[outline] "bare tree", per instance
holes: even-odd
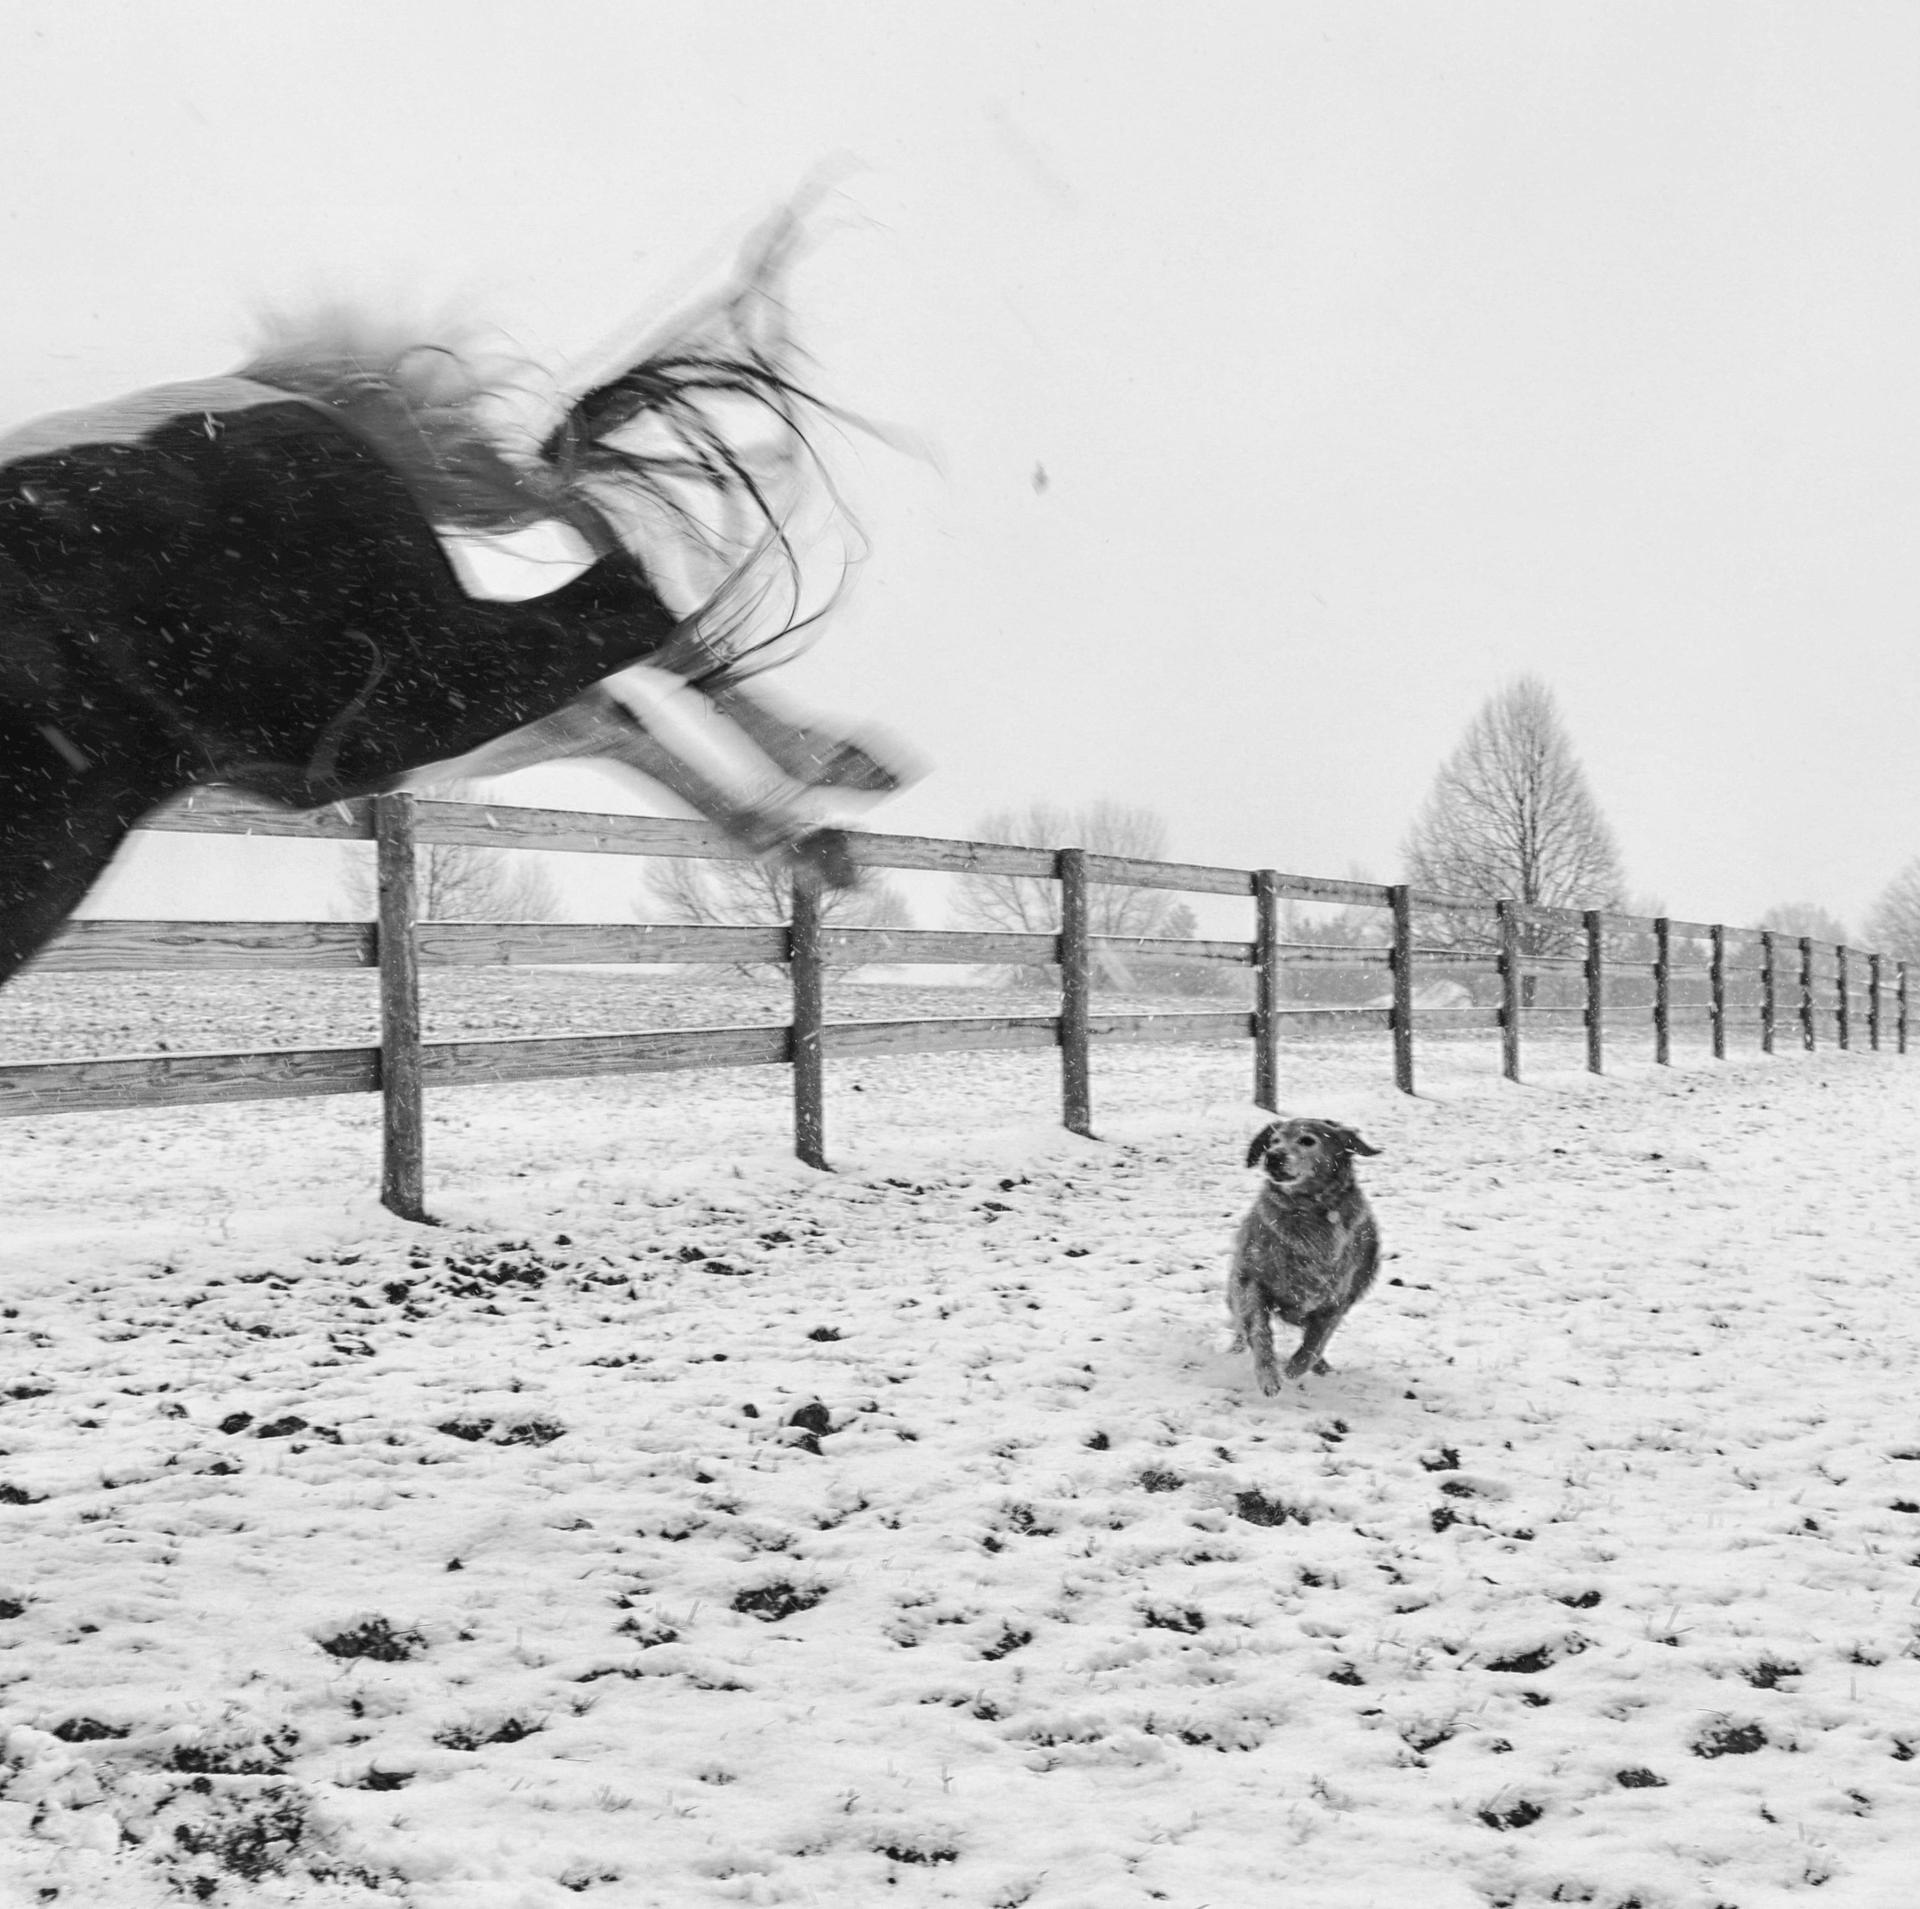
[[[660,920],[693,925],[765,925],[789,922],[792,916],[792,880],[790,871],[770,861],[667,858],[654,865],[649,874],[643,902]],[[858,883],[847,889],[822,888],[819,895],[821,921],[837,927],[911,927],[911,912],[897,889],[870,871],[862,871]],[[743,974],[754,970],[750,964],[736,964]]]
[[[972,829],[977,840],[1041,848],[1078,847],[1099,854],[1160,861],[1166,854],[1166,824],[1154,811],[1103,799],[1073,811],[1042,801],[981,816]],[[1057,934],[1061,924],[1060,885],[1054,878],[980,873],[959,877],[953,917],[956,926],[983,931]],[[1098,936],[1137,939],[1165,934],[1174,901],[1167,891],[1093,883],[1088,896],[1089,933]],[[1104,979],[1126,980],[1129,964],[1107,952],[1099,963]],[[1047,968],[1010,969],[1015,984],[1045,983]]]
[[[1760,917],[1759,927],[1787,937],[1807,937],[1819,943],[1842,944],[1848,942],[1848,931],[1844,923],[1829,911],[1813,903],[1802,902],[1772,906]]]
[[[1920,961],[1920,856],[1905,865],[1875,902],[1868,918],[1866,932],[1871,947],[1882,954],[1909,961]]]
[[[1624,878],[1617,847],[1574,753],[1550,690],[1537,678],[1521,677],[1485,703],[1440,771],[1404,846],[1405,863],[1412,884],[1466,900],[1508,899],[1533,906],[1578,910],[1618,908]],[[1450,945],[1490,950],[1498,939],[1491,914],[1480,909],[1439,914],[1426,930]],[[1577,947],[1576,929],[1523,920],[1519,937],[1523,954],[1567,954]]]
[[[537,922],[554,920],[559,912],[559,895],[552,880],[531,852],[427,843],[415,849],[420,919],[495,922]],[[354,867],[346,879],[344,908],[347,919],[371,919],[377,912],[377,888],[371,861]],[[433,787],[432,795],[443,800],[484,802],[484,785],[451,782]]]

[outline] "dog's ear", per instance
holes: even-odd
[[[1249,1146],[1245,1164],[1250,1168],[1258,1165],[1266,1152],[1273,1138],[1281,1129],[1284,1123],[1276,1120],[1261,1129],[1253,1138]]]
[[[1379,1155],[1381,1150],[1365,1141],[1356,1130],[1337,1122],[1325,1122],[1324,1126],[1330,1138],[1335,1139],[1345,1153],[1371,1157]]]

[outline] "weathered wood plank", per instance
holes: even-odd
[[[28,972],[96,972],[147,969],[312,969],[368,966],[374,960],[374,935],[370,922],[215,922],[89,918],[70,922],[29,964]]]
[[[418,798],[418,839],[427,843],[458,846],[734,860],[747,859],[747,852],[712,823],[696,819],[505,807]]]
[[[403,792],[379,795],[374,802],[376,849],[383,1140],[382,1203],[403,1220],[424,1221],[424,1112],[421,1072],[421,1015],[414,924],[419,912],[419,874],[415,828],[415,798]]]
[[[973,842],[964,840],[848,831],[847,844],[850,857],[857,866],[956,874],[987,874],[1050,878],[1055,870],[1054,852],[1049,849]]]
[[[379,1049],[366,1046],[238,1053],[142,1055],[93,1060],[0,1064],[0,1117],[135,1107],[241,1101],[377,1091],[379,1083]]]
[[[830,964],[844,966],[927,963],[931,964],[1043,966],[1056,963],[1058,950],[1057,936],[1048,933],[829,927],[822,934],[823,949]]]
[[[787,956],[787,929],[781,925],[710,926],[658,924],[424,922],[416,925],[415,940],[424,966],[554,965],[576,963],[783,964]]]
[[[1247,942],[1190,938],[1124,937],[1094,935],[1089,937],[1090,947],[1097,954],[1105,953],[1124,960],[1165,960],[1220,963],[1251,967],[1257,958],[1256,945]]]
[[[1390,1031],[1395,1020],[1392,1007],[1368,1007],[1334,1008],[1316,1007],[1312,1008],[1283,1008],[1276,1013],[1275,1018],[1281,1039],[1304,1032],[1319,1031],[1345,1032],[1360,1030]],[[1416,1010],[1416,1019],[1430,1010]]]
[[[1500,1014],[1503,1078],[1516,1083],[1520,1080],[1522,981],[1519,942],[1519,912],[1515,904],[1502,902],[1498,905],[1497,918],[1500,940],[1499,973],[1502,995]]]
[[[1380,884],[1283,873],[1276,873],[1277,892],[1284,899],[1312,901],[1386,908],[1391,906],[1392,888]]]
[[[1500,1007],[1417,1007],[1412,1011],[1416,1025],[1430,1025],[1437,1028],[1499,1029],[1503,1024]]]
[[[139,830],[328,839],[368,839],[372,833],[372,801],[365,797],[310,810],[296,810],[266,803],[259,798],[223,786],[197,789],[143,816],[136,826]]]
[[[822,1037],[826,964],[821,945],[821,906],[818,877],[805,870],[796,871],[792,886],[788,968],[792,1005],[789,1047],[795,1127],[795,1151],[803,1164],[825,1171],[825,1073]]]
[[[1253,877],[1250,871],[1152,861],[1139,858],[1087,853],[1086,858],[1087,879],[1093,885],[1122,886],[1243,896],[1253,893]],[[1294,879],[1282,876],[1282,886]]]
[[[1392,943],[1390,967],[1391,979],[1391,1005],[1388,1018],[1393,1049],[1396,1089],[1410,1095],[1415,1091],[1414,1035],[1415,1031],[1414,984],[1416,950],[1413,937],[1412,888],[1398,883],[1389,890]]]
[[[1256,929],[1256,964],[1253,1039],[1255,1044],[1253,1096],[1256,1105],[1269,1112],[1278,1111],[1278,1059],[1275,1035],[1275,1016],[1282,1003],[1281,976],[1277,958],[1280,945],[1281,911],[1277,871],[1259,870],[1255,878]]]
[[[823,1030],[823,1048],[830,1059],[984,1050],[1050,1050],[1059,1047],[1059,1021],[1057,1016],[1016,1016],[947,1017],[912,1020],[829,1023]]]
[[[1453,914],[1481,914],[1491,920],[1496,906],[1494,900],[1474,897],[1453,896],[1417,888],[1409,888],[1411,906],[1420,911],[1432,911]]]
[[[548,1078],[582,1078],[694,1068],[785,1063],[789,1055],[789,1030],[782,1025],[737,1028],[653,1030],[635,1033],[427,1043],[423,1049],[423,1073],[428,1086],[479,1085]]]
[[[1101,1014],[1090,1017],[1089,1038],[1094,1044],[1197,1043],[1250,1038],[1254,1032],[1254,1017],[1251,1011],[1213,1011],[1146,1014]]]
[[[1060,1033],[1062,1064],[1063,1125],[1071,1132],[1091,1138],[1091,1080],[1089,1058],[1089,1028],[1092,971],[1089,926],[1088,857],[1084,850],[1066,847],[1057,854],[1057,874],[1061,889],[1062,923],[1058,946],[1061,978]]]
[[[1392,967],[1393,949],[1376,945],[1331,946],[1324,944],[1279,943],[1273,955],[1276,964],[1283,967],[1301,967],[1319,965]]]
[[[1589,1072],[1598,1076],[1604,1072],[1604,1035],[1606,1012],[1604,945],[1604,919],[1602,911],[1590,910],[1583,913],[1584,945],[1584,1006],[1586,1025],[1586,1065]]]

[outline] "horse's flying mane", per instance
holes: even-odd
[[[597,555],[627,547],[652,569],[664,563],[689,571],[695,583],[685,634],[698,659],[695,676],[736,678],[770,664],[824,612],[803,612],[801,570],[791,520],[808,479],[851,527],[808,435],[809,414],[845,418],[797,383],[778,284],[798,229],[785,215],[763,233],[732,284],[660,328],[619,371],[562,403],[558,421],[539,442],[512,419],[551,380],[525,359],[485,344],[483,330],[468,321],[426,329],[341,302],[266,317],[256,349],[235,374],[325,404],[402,478],[425,516],[443,533],[501,534],[556,520],[578,531]]]

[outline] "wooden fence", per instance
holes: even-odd
[[[240,805],[214,790],[148,820],[149,829],[376,841],[378,918],[373,922],[76,921],[34,962],[35,970],[378,967],[381,1023],[379,1045],[0,1064],[0,1115],[373,1091],[383,1096],[383,1202],[404,1218],[425,1218],[423,1095],[426,1087],[769,1063],[791,1067],[798,1157],[824,1168],[826,1063],[855,1056],[994,1049],[1058,1049],[1064,1125],[1092,1133],[1091,1048],[1113,1042],[1252,1040],[1254,1101],[1276,1109],[1282,1040],[1289,1031],[1376,1029],[1389,1034],[1397,1087],[1415,1091],[1415,1030],[1497,1029],[1506,1078],[1519,1080],[1524,1029],[1560,1020],[1584,1025],[1588,1068],[1601,1072],[1610,1030],[1651,1031],[1654,1060],[1668,1062],[1675,1028],[1705,1025],[1716,1057],[1744,1030],[1768,1053],[1784,1042],[1908,1050],[1908,963],[1810,940],[1707,924],[1458,900],[1406,887],[926,837],[855,833],[851,858],[863,867],[1057,882],[1059,931],[1038,933],[836,927],[823,922],[817,897],[801,884],[789,923],[766,926],[478,923],[418,920],[417,844],[732,859],[739,853],[705,822],[482,806],[390,795],[300,814]],[[776,963],[788,968],[793,998],[789,1025],[439,1042],[421,1039],[422,967],[568,963]],[[1058,966],[1058,1012],[829,1023],[824,1006],[828,970],[879,963]],[[1253,1007],[1170,1013],[1094,1012],[1095,964],[1107,957],[1225,964],[1253,970]],[[1109,938],[1091,932],[1090,891],[1104,885],[1251,898],[1255,915],[1251,940]],[[1288,1005],[1285,976],[1318,963],[1380,970],[1387,1006]],[[1286,902],[1381,909],[1386,935],[1341,948],[1285,939]],[[1488,973],[1498,981],[1498,1006],[1415,1006],[1417,974]],[[1652,992],[1650,1004],[1616,1001],[1621,976]],[[1448,945],[1420,941],[1419,926],[1438,920]]]

